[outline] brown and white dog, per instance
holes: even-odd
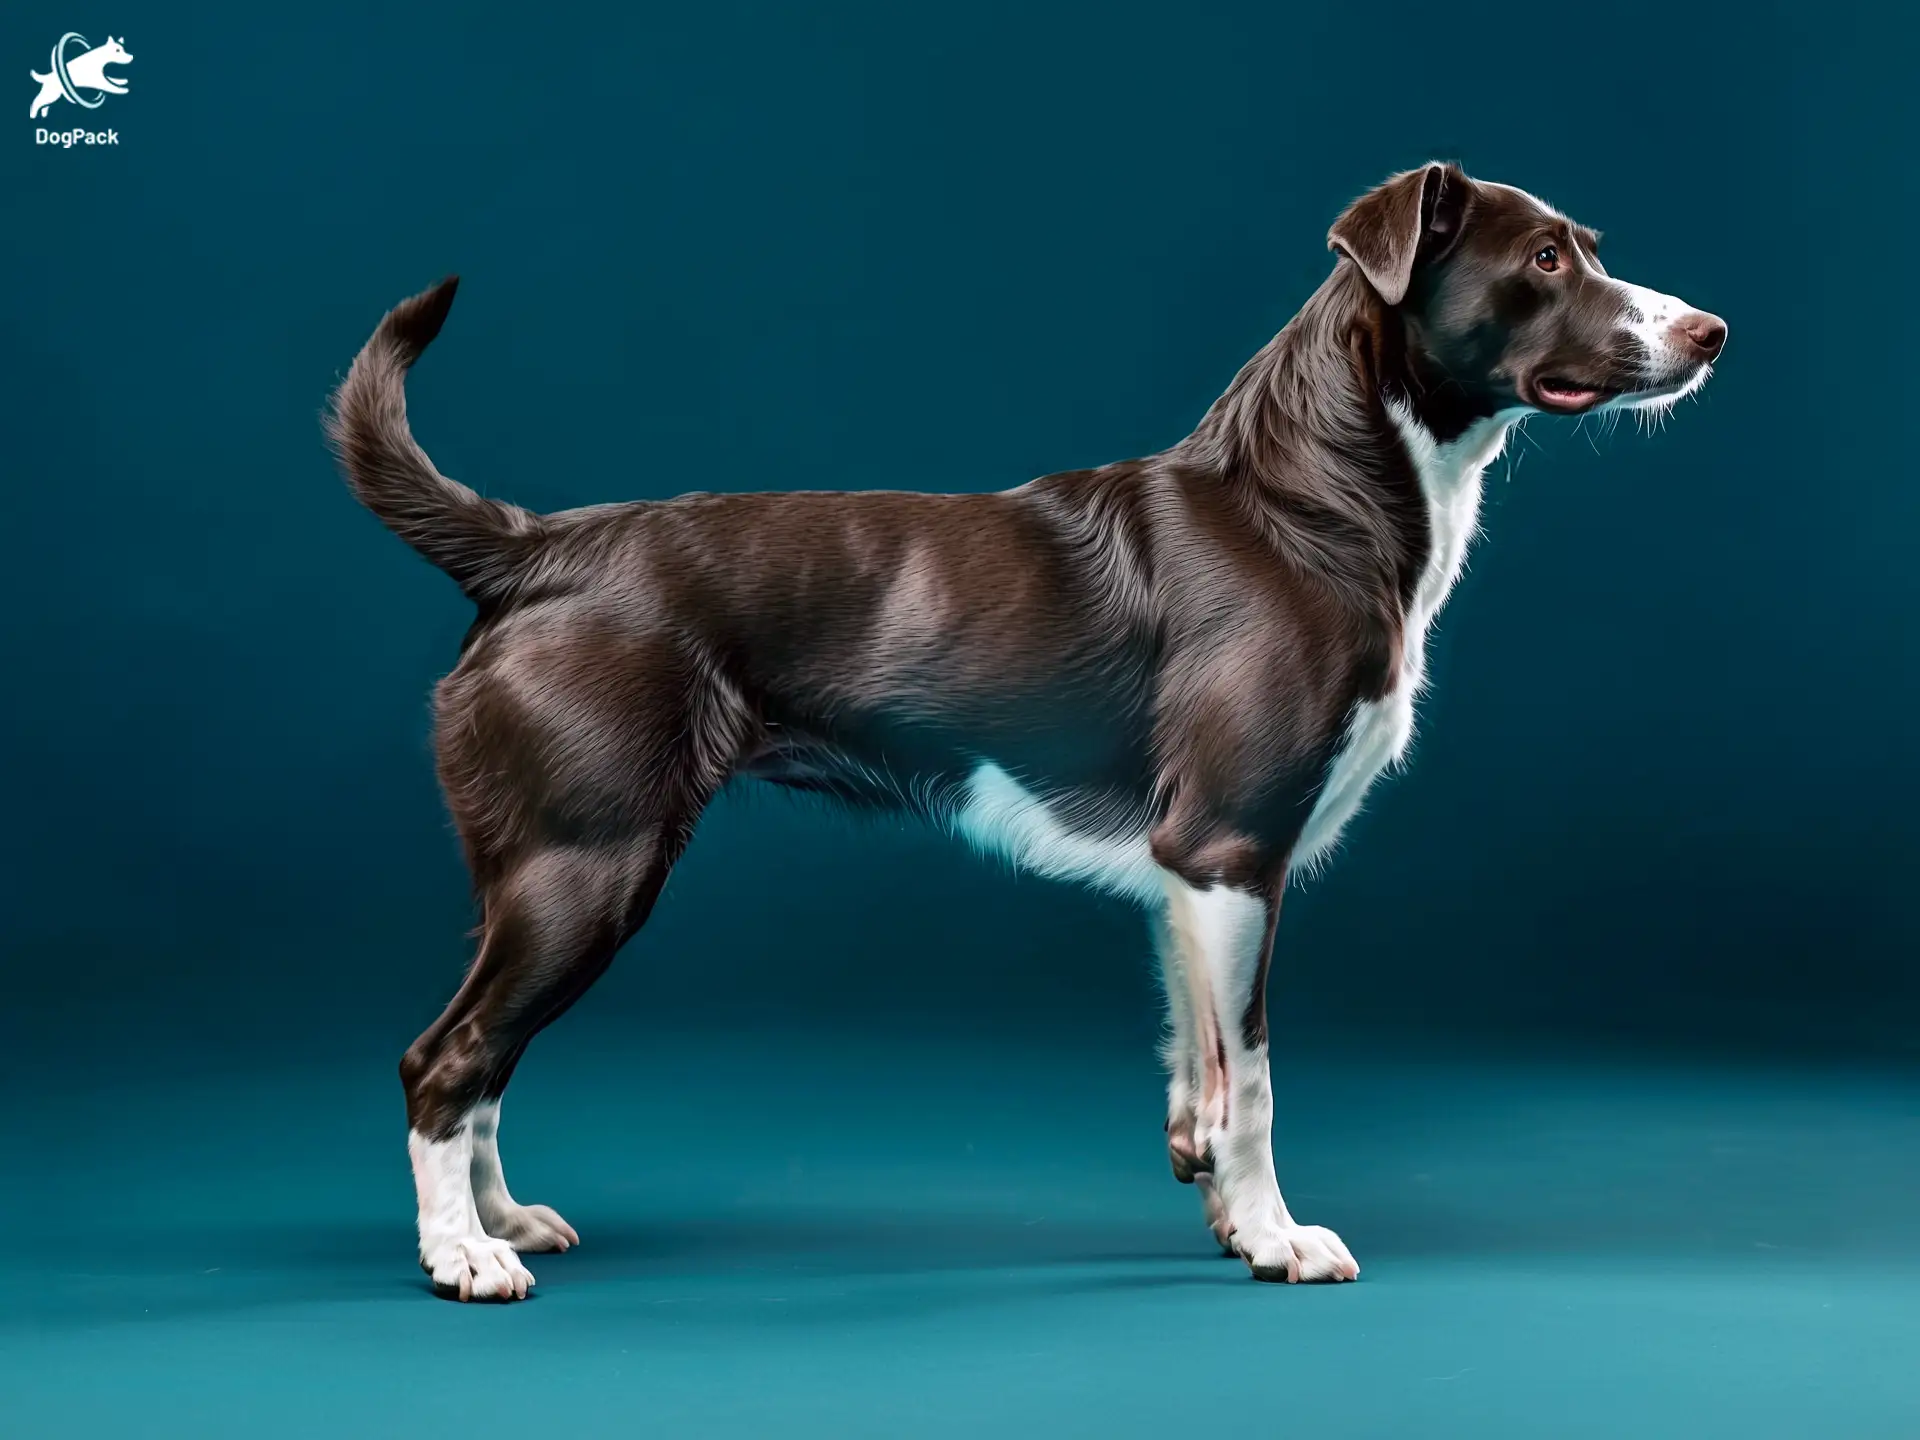
[[[516,1251],[567,1249],[579,1237],[555,1212],[510,1197],[497,1151],[499,1101],[529,1040],[584,994],[646,918],[705,805],[736,776],[920,814],[1033,872],[1084,881],[1139,900],[1153,915],[1170,1016],[1167,1138],[1176,1177],[1201,1184],[1213,1233],[1263,1280],[1352,1280],[1359,1267],[1334,1231],[1295,1220],[1275,1180],[1264,990],[1287,876],[1325,857],[1375,777],[1404,754],[1424,676],[1424,637],[1458,573],[1475,526],[1483,472],[1523,416],[1665,408],[1703,383],[1726,338],[1721,320],[1605,274],[1594,235],[1526,193],[1436,163],[1397,175],[1350,206],[1328,233],[1336,268],[1290,323],[1244,367],[1190,435],[1162,453],[983,494],[849,493],[699,494],[537,516],[443,477],[409,434],[402,381],[449,314],[452,279],[387,314],[334,395],[327,428],[355,494],[386,524],[459,583],[480,612],[435,700],[438,768],[483,910],[479,951],[456,997],[402,1059],[423,1266],[444,1295],[523,1298],[534,1281]]]

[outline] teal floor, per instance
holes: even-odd
[[[520,1307],[464,1307],[433,1299],[411,1259],[410,1196],[392,1065],[383,1057],[288,1073],[164,1080],[40,1094],[0,1111],[8,1303],[0,1314],[0,1433],[10,1437],[512,1435],[1161,1436],[1220,1426],[1239,1436],[1920,1436],[1920,1082],[1879,1074],[1628,1065],[1624,1060],[1447,1061],[1321,1053],[1279,1065],[1283,1181],[1297,1215],[1341,1230],[1365,1268],[1360,1283],[1336,1288],[1262,1287],[1212,1251],[1193,1196],[1165,1173],[1151,1056],[1027,1047],[645,1041],[574,1025],[532,1056],[507,1106],[502,1141],[515,1192],[560,1209],[584,1236],[577,1253],[534,1258],[539,1291]]]

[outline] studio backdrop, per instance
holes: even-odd
[[[1378,789],[1333,870],[1289,899],[1275,984],[1284,1030],[1349,1027],[1885,1051],[1908,1049],[1920,994],[1915,654],[1920,654],[1920,499],[1905,421],[1904,248],[1916,225],[1906,135],[1875,110],[1908,49],[1847,8],[1615,5],[1598,27],[1558,15],[1400,29],[1381,6],[1104,7],[1098,24],[1064,6],[609,7],[563,28],[462,5],[129,5],[49,24],[46,6],[11,7],[0,31],[9,65],[41,72],[60,24],[116,28],[131,92],[87,113],[61,98],[25,126],[114,128],[111,142],[0,146],[5,562],[0,564],[2,1064],[24,1072],[94,1056],[168,1066],[366,1044],[391,1059],[444,1001],[466,958],[467,881],[432,778],[427,703],[471,616],[466,601],[353,503],[320,443],[321,403],[384,308],[451,271],[464,276],[460,308],[410,386],[415,431],[448,474],[539,510],[704,488],[988,489],[1170,445],[1326,274],[1328,220],[1387,172],[1436,157],[1524,185],[1605,232],[1608,263],[1726,316],[1733,336],[1718,377],[1659,434],[1536,421],[1492,471],[1482,541],[1442,623],[1411,771]],[[824,1024],[879,1013],[969,1034],[1046,1027],[1065,1015],[1129,1039],[1155,1024],[1145,931],[1127,908],[998,869],[922,831],[742,794],[711,811],[652,924],[585,1008],[637,1024]],[[1568,26],[1543,67],[1537,23]]]

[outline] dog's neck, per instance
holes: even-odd
[[[1354,267],[1343,261],[1281,332],[1247,363],[1174,456],[1217,473],[1246,495],[1269,539],[1333,582],[1360,606],[1399,621],[1415,608],[1438,551],[1455,551],[1436,511],[1456,517],[1466,488],[1477,498],[1479,472],[1501,448],[1514,416],[1445,380],[1401,312],[1381,303]],[[1447,570],[1457,569],[1458,554],[1448,554]]]

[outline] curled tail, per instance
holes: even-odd
[[[486,498],[441,474],[414,440],[407,421],[404,386],[406,372],[438,334],[451,307],[458,281],[454,276],[402,302],[384,317],[333,395],[324,423],[328,440],[355,495],[396,534],[452,578],[479,604],[497,600],[509,593],[544,536],[544,522],[529,510]]]

